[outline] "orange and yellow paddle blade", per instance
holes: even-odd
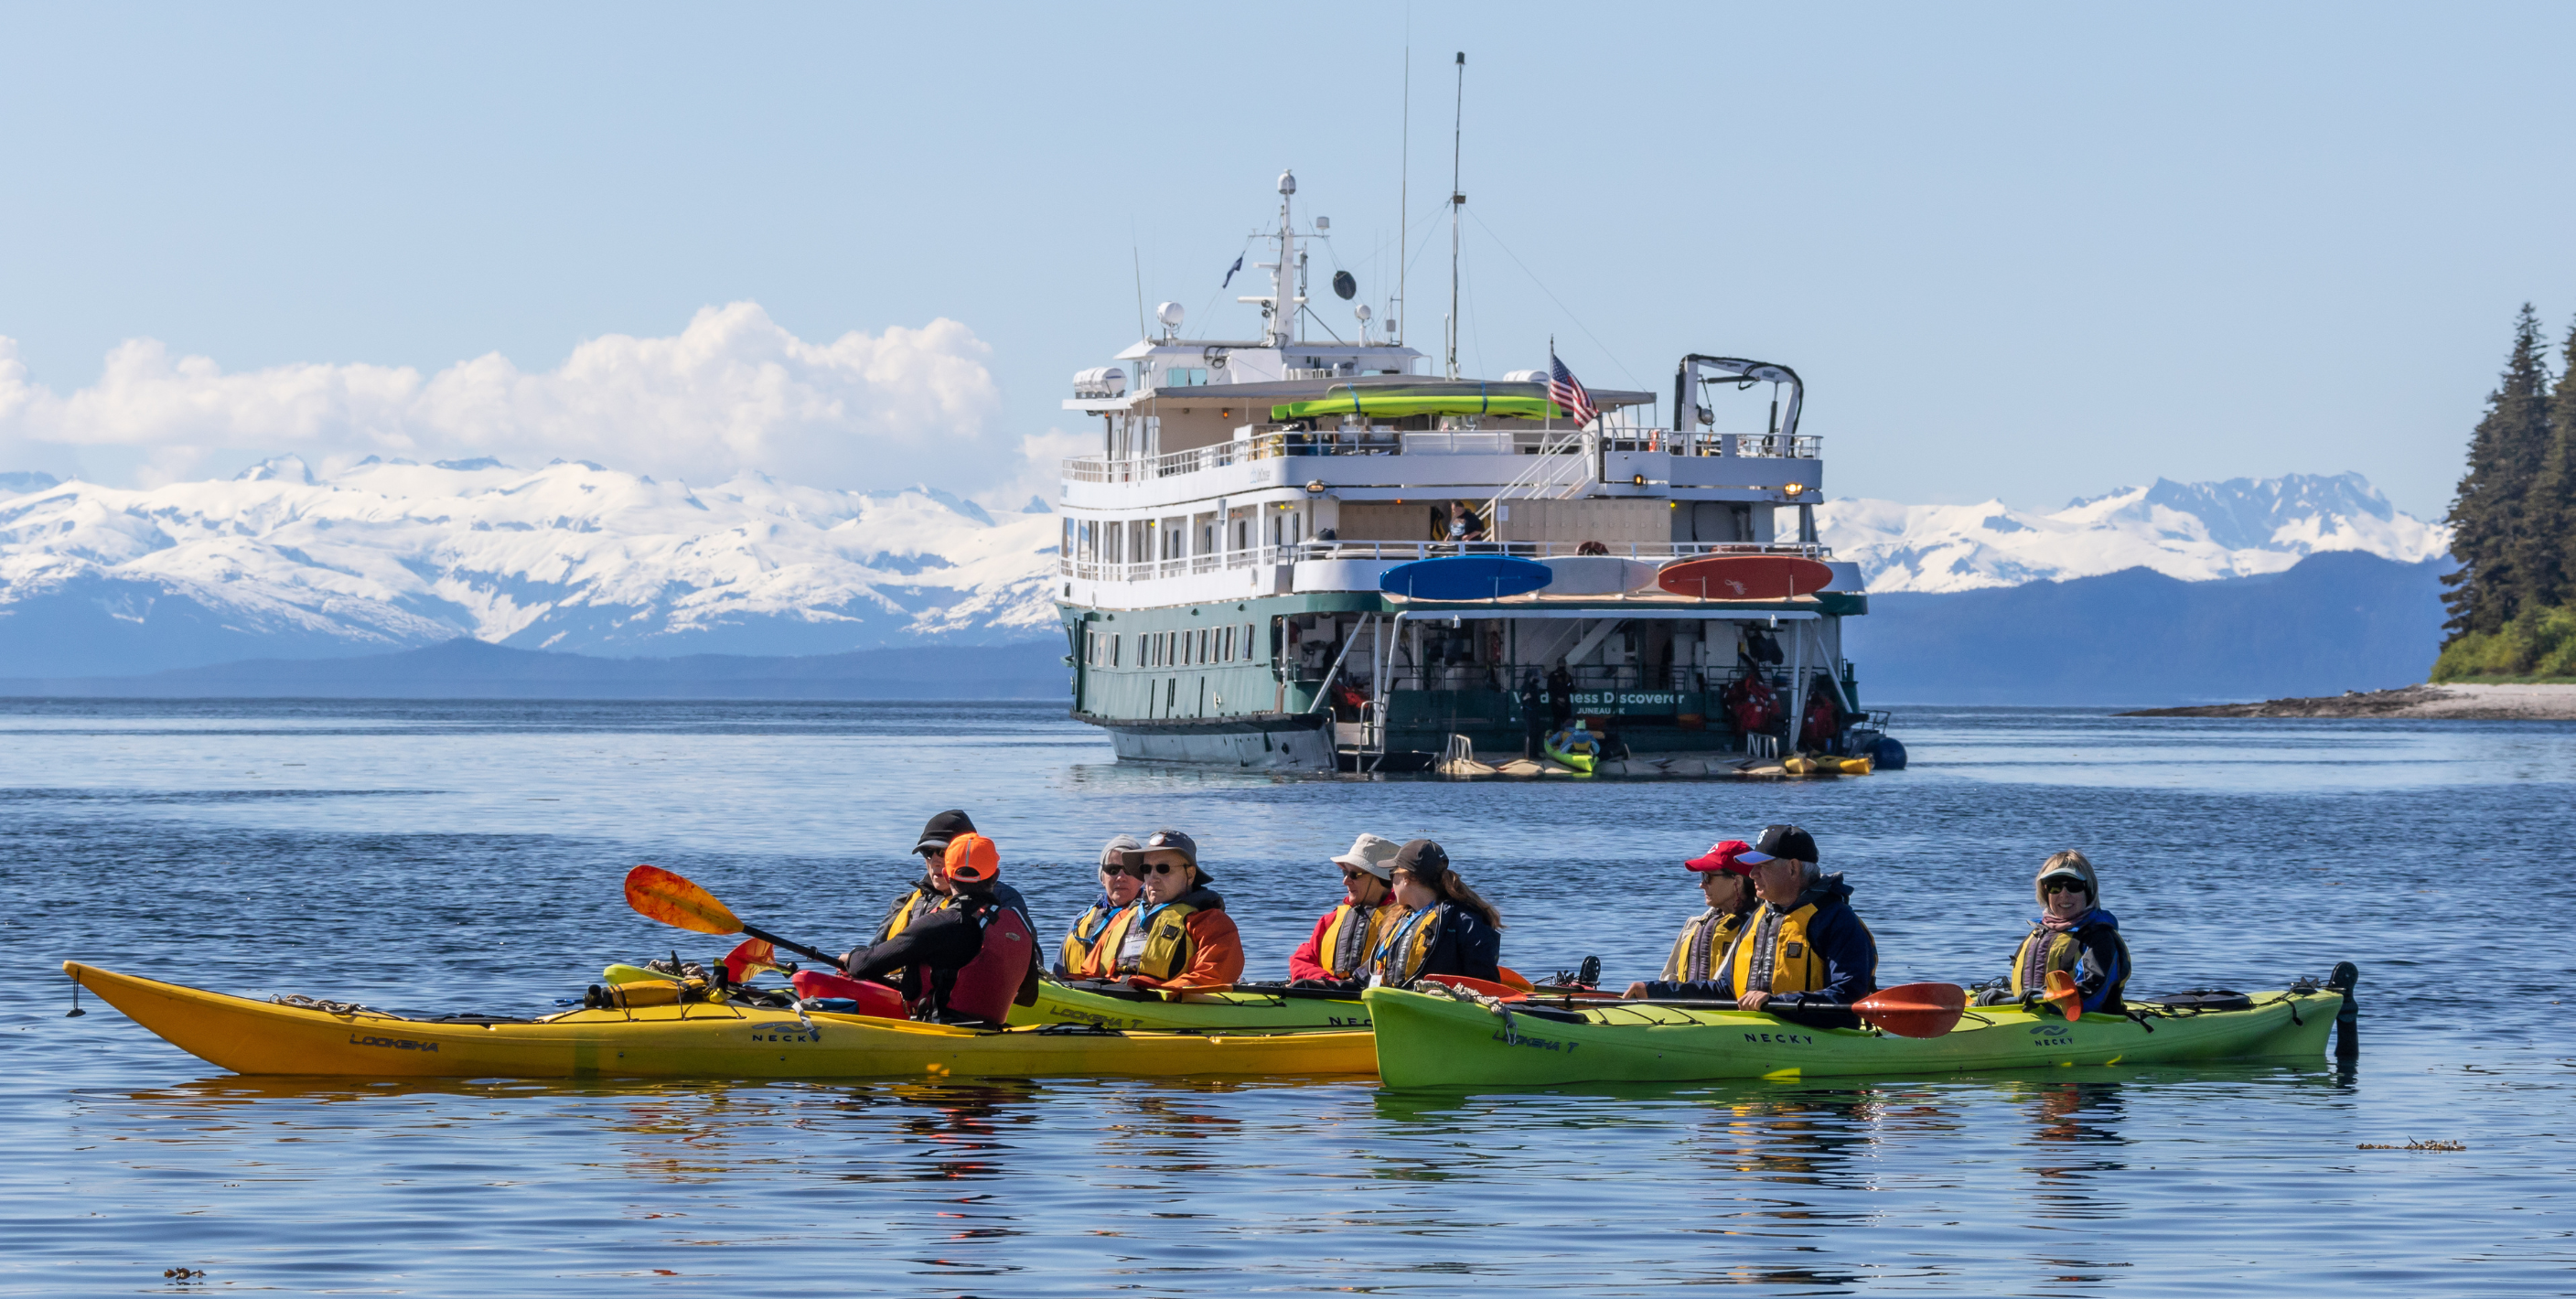
[[[1885,989],[1855,1003],[1851,1009],[1871,1026],[1892,1035],[1911,1038],[1933,1038],[1945,1035],[1957,1025],[1966,1007],[1966,991],[1958,985],[1944,983],[1916,983]]]
[[[1509,967],[1498,967],[1499,981],[1506,986],[1526,994],[1533,991],[1535,986],[1531,981]]]
[[[2046,976],[2042,998],[2044,1002],[2061,1003],[2065,1019],[2072,1021],[2079,1019],[2083,1011],[2078,988],[2071,974],[2063,970],[2052,970]]]
[[[733,913],[710,893],[680,875],[649,865],[639,865],[629,872],[625,881],[625,898],[636,912],[656,921],[695,932],[713,934],[741,933],[743,926]]]
[[[730,982],[742,984],[763,970],[780,970],[773,944],[767,940],[754,938],[745,940],[721,960]]]

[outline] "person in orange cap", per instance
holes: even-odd
[[[1039,962],[1035,938],[1022,914],[996,895],[1000,866],[998,850],[989,837],[963,830],[948,839],[939,862],[953,904],[916,917],[900,934],[846,954],[840,964],[851,979],[891,976],[918,1020],[999,1025],[1005,1021],[1012,1005],[1034,1005],[1038,991]]]
[[[1732,942],[1758,901],[1750,878],[1756,866],[1741,859],[1752,847],[1744,841],[1729,840],[1714,845],[1707,853],[1683,863],[1696,876],[1707,907],[1685,924],[1657,981],[1632,983],[1623,995],[1627,998],[1662,997],[1702,997],[1731,1000],[1734,994],[1726,991],[1723,965]]]

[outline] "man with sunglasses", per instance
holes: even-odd
[[[1123,862],[1143,870],[1144,911],[1119,943],[1113,972],[1133,986],[1174,992],[1231,987],[1242,975],[1245,960],[1238,929],[1225,911],[1225,899],[1207,887],[1208,874],[1199,863],[1194,840],[1186,833],[1166,828],[1155,832],[1139,849],[1122,853]]]
[[[1742,923],[1720,969],[1741,1010],[1764,1010],[1816,1027],[1852,1027],[1859,1021],[1847,1008],[1874,991],[1878,956],[1874,937],[1849,904],[1852,889],[1840,873],[1822,874],[1813,836],[1795,825],[1767,825],[1752,849],[1735,853],[1734,860],[1753,867],[1752,879],[1760,904]]]
[[[871,941],[871,946],[892,940],[928,914],[954,907],[954,888],[944,868],[944,856],[951,841],[959,835],[978,833],[965,811],[952,809],[935,814],[925,825],[914,850],[923,862],[923,877],[889,907]],[[1034,930],[1034,922],[1022,895],[1014,888],[995,879],[990,890],[995,900],[1019,913],[1022,922]],[[904,972],[899,970],[890,973],[898,979]]]
[[[1116,955],[1141,911],[1142,867],[1129,867],[1124,860],[1125,854],[1143,847],[1133,835],[1121,834],[1110,839],[1101,851],[1097,873],[1102,893],[1091,906],[1077,917],[1063,940],[1054,972],[1059,979],[1099,979],[1112,977]]]
[[[1330,859],[1339,868],[1346,891],[1346,897],[1319,920],[1310,938],[1293,953],[1290,962],[1292,984],[1307,987],[1360,987],[1366,976],[1370,958],[1389,924],[1405,915],[1391,888],[1393,864],[1402,846],[1376,834],[1361,833],[1347,853]]]

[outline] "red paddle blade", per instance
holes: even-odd
[[[2062,1009],[2065,1019],[2072,1021],[2079,1019],[2082,1012],[2079,991],[2071,973],[2061,970],[2052,970],[2046,976],[2042,998],[2046,1002],[2062,1003]]]
[[[1448,986],[1506,1001],[1524,1000],[1528,994],[1524,991],[1498,983],[1461,975],[1434,974],[1423,976],[1425,980],[1441,983]]]
[[[1957,1025],[1966,1007],[1966,992],[1957,985],[1942,983],[1915,983],[1882,990],[1855,1003],[1852,1010],[1873,1027],[1892,1035],[1913,1038],[1931,1038],[1943,1036]]]
[[[1523,993],[1527,993],[1533,990],[1535,985],[1511,967],[1497,967],[1501,983]]]
[[[729,981],[737,984],[745,982],[758,972],[779,969],[774,948],[770,941],[759,939],[746,939],[722,959]]]

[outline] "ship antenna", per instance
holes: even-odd
[[[1463,132],[1463,90],[1464,54],[1462,50],[1455,55],[1457,85],[1453,134],[1453,182],[1450,203],[1452,214],[1452,255],[1451,300],[1447,332],[1446,376],[1452,380],[1459,379],[1458,353],[1459,314],[1460,215],[1465,200],[1460,188],[1460,162]]]

